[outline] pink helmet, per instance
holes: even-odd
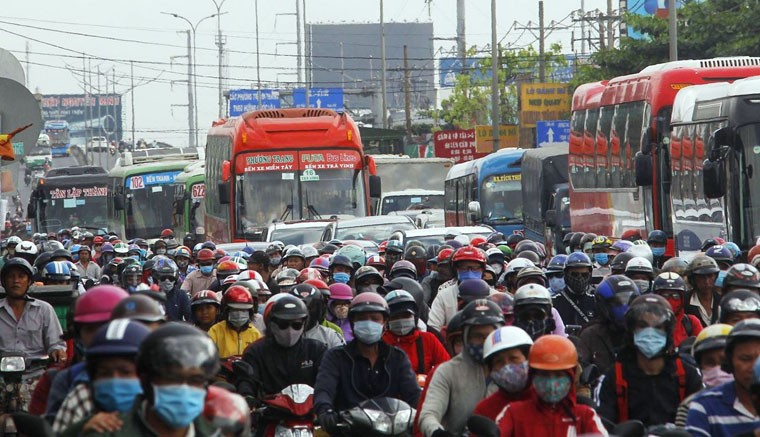
[[[341,283],[336,283],[329,286],[330,296],[330,300],[352,300],[354,297],[351,287],[345,284]]]
[[[74,323],[103,323],[111,320],[111,314],[115,306],[123,299],[129,296],[126,291],[118,287],[110,285],[99,285],[91,289],[77,299],[74,312]]]

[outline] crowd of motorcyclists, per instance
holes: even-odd
[[[268,399],[295,385],[309,386],[311,421],[330,435],[350,434],[345,412],[371,399],[394,398],[415,409],[408,432],[424,436],[497,435],[607,435],[632,422],[654,433],[679,431],[698,436],[752,435],[760,425],[760,292],[760,244],[744,255],[735,244],[710,238],[691,261],[666,255],[667,236],[659,230],[644,236],[631,231],[617,239],[574,231],[564,238],[566,253],[549,256],[543,244],[500,232],[472,238],[452,232],[441,246],[394,240],[381,243],[377,255],[338,240],[296,247],[273,242],[263,251],[247,246],[231,254],[209,242],[194,242],[191,235],[179,241],[168,228],[155,241],[139,238],[128,241],[75,228],[48,234],[34,234],[29,241],[13,236],[3,242],[0,277],[6,296],[0,300],[0,352],[49,357],[53,365],[34,382],[34,391],[23,409],[46,420],[56,435],[248,435],[267,435],[285,419],[264,406]],[[70,289],[73,304],[48,303],[40,290]]]

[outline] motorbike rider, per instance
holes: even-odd
[[[592,242],[593,259],[595,264],[594,269],[594,276],[603,277],[610,273],[609,265],[616,253],[612,248],[612,240],[606,236],[600,235],[595,238]]]
[[[689,265],[687,272],[687,279],[691,288],[686,296],[685,313],[697,316],[704,327],[705,327],[717,322],[719,315],[719,310],[720,296],[715,289],[715,282],[718,276],[720,270],[716,261],[710,257],[697,255],[693,258]]]
[[[348,311],[355,339],[348,344],[330,349],[323,356],[315,385],[314,408],[323,429],[331,435],[338,435],[339,411],[353,407],[365,400],[380,397],[393,397],[401,400],[412,406],[417,405],[421,393],[409,360],[403,351],[382,342],[382,334],[389,315],[389,308],[383,297],[375,293],[362,293],[354,298]]]
[[[651,292],[654,278],[654,270],[651,263],[646,258],[637,256],[628,261],[625,270],[625,275],[635,282],[641,294],[646,294]]]
[[[222,297],[222,320],[213,325],[209,330],[208,334],[217,346],[220,358],[225,359],[231,356],[241,356],[247,346],[262,337],[261,333],[250,323],[255,311],[253,297],[246,287],[239,285],[232,285]]]
[[[625,342],[612,369],[605,374],[600,391],[599,414],[614,424],[630,420],[639,420],[648,426],[670,423],[674,421],[678,404],[687,396],[702,389],[702,382],[699,373],[690,363],[674,354],[673,339],[672,335],[675,321],[675,316],[668,302],[661,296],[652,293],[634,298],[625,314],[626,329]]]
[[[137,291],[137,287],[142,283],[143,269],[139,263],[134,263],[127,266],[122,270],[120,282],[123,288],[130,293],[134,293]]]
[[[356,288],[356,293],[359,294],[365,292],[378,292],[378,288],[384,284],[383,276],[372,266],[362,266],[355,272],[354,281]]]
[[[385,297],[389,307],[388,329],[384,332],[382,340],[389,345],[395,346],[406,352],[413,369],[417,375],[427,375],[432,368],[450,359],[449,355],[445,348],[434,334],[428,332],[420,331],[417,326],[419,321],[417,302],[409,292],[402,290],[392,290]]]
[[[666,272],[659,275],[655,279],[652,287],[654,292],[666,299],[671,306],[675,315],[675,322],[673,334],[674,346],[679,347],[683,341],[690,337],[694,337],[698,336],[702,329],[701,323],[697,317],[693,315],[684,313],[684,309],[686,289],[685,281],[678,275],[671,272]]]
[[[166,298],[165,308],[168,319],[174,321],[183,321],[192,322],[192,316],[190,308],[190,301],[187,293],[177,285],[178,271],[175,262],[166,257],[154,257],[153,269],[151,273],[154,284],[158,285],[160,293]]]
[[[214,253],[211,249],[205,248],[199,251],[197,256],[198,270],[189,273],[181,284],[181,288],[188,295],[192,295],[201,290],[211,289],[211,287],[216,280],[214,268],[215,262]]]
[[[111,314],[111,320],[120,319],[127,319],[139,322],[146,326],[150,330],[154,330],[166,322],[166,317],[164,308],[160,305],[158,301],[142,294],[133,294],[117,303]]]
[[[526,332],[534,340],[544,335],[552,333],[557,327],[557,323],[553,315],[552,299],[550,294],[544,286],[532,283],[521,286],[514,295],[514,320],[513,324]]]
[[[175,252],[173,258],[178,267],[178,275],[180,283],[183,283],[185,279],[188,274],[188,267],[190,266],[192,255],[189,249],[184,246],[179,246]]]
[[[336,283],[329,286],[330,295],[327,306],[328,310],[326,317],[327,319],[338,326],[342,330],[345,341],[349,342],[353,339],[353,335],[348,317],[348,312],[350,304],[354,297],[351,288],[345,284]]]
[[[305,261],[305,257],[303,253],[298,247],[293,247],[287,250],[282,258],[282,262],[287,268],[291,268],[295,269],[299,271],[306,267]]]
[[[384,257],[385,258],[386,266],[385,273],[388,274],[395,263],[403,259],[404,250],[404,246],[400,241],[396,240],[389,240],[387,245],[386,245]]]
[[[565,288],[559,291],[553,298],[553,307],[557,309],[565,325],[585,326],[596,316],[594,293],[594,288],[591,284],[592,264],[588,256],[581,252],[574,252],[567,256],[564,271]]]
[[[337,254],[333,256],[329,266],[330,284],[335,283],[342,283],[352,285],[352,281],[355,269],[350,259],[346,256]]]
[[[548,289],[552,295],[559,293],[559,291],[565,288],[564,273],[564,269],[567,255],[559,254],[561,255],[555,255],[549,262],[546,268],[546,275],[548,283]]]
[[[720,304],[720,316],[719,323],[724,323],[734,326],[742,320],[753,318],[760,318],[760,297],[754,291],[738,289],[725,294],[721,299]]]
[[[652,251],[653,259],[653,265],[659,269],[670,258],[665,256],[665,252],[667,243],[667,236],[665,232],[661,230],[652,230],[647,237],[647,242]]]
[[[115,431],[120,428],[116,416],[130,409],[135,398],[142,390],[136,371],[135,359],[140,345],[150,332],[149,328],[138,322],[121,318],[101,326],[95,333],[86,354],[87,360],[86,370],[89,377],[89,383],[79,384],[65,397],[53,423],[53,432],[57,435],[67,435],[76,436],[90,431],[99,432]]]
[[[98,280],[102,274],[102,269],[97,263],[92,260],[91,255],[91,251],[89,247],[85,245],[81,245],[79,251],[79,260],[75,264],[78,270],[86,277],[93,280]]]
[[[443,248],[438,253],[436,257],[436,270],[421,281],[421,285],[423,289],[425,301],[430,306],[438,293],[439,287],[443,284],[452,279],[452,276],[450,266],[450,258],[454,251],[452,248]]]
[[[465,428],[467,420],[478,403],[487,396],[486,375],[488,370],[483,357],[484,345],[487,336],[504,324],[501,308],[496,303],[480,298],[470,303],[462,310],[464,347],[463,352],[437,367],[429,383],[425,399],[420,408],[419,427],[422,434],[427,437],[443,437],[461,435]]]
[[[327,306],[321,292],[311,284],[303,283],[295,286],[291,292],[294,296],[299,297],[304,301],[309,311],[309,316],[303,337],[314,339],[319,341],[329,348],[340,346],[345,344],[342,334],[331,328],[323,325],[325,319]]]
[[[760,272],[753,265],[742,263],[733,264],[727,271],[723,281],[722,296],[736,289],[746,289],[751,290],[760,296]]]
[[[221,307],[221,299],[218,293],[211,290],[202,290],[195,293],[191,299],[191,308],[194,325],[206,332],[218,321]]]

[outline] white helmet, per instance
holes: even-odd
[[[644,273],[653,276],[654,274],[652,263],[648,260],[642,257],[634,257],[626,263],[625,273]]]
[[[515,258],[508,263],[505,273],[506,276],[513,273],[518,273],[522,269],[528,267],[535,267],[535,264],[530,260],[526,258]]]
[[[6,246],[13,244],[19,245],[22,241],[20,237],[13,235],[15,236],[11,236],[6,239]]]
[[[465,235],[456,235],[454,238],[454,240],[459,242],[463,244],[464,245],[468,245],[470,244],[470,240],[469,236]]]
[[[636,257],[643,257],[651,263],[653,262],[653,255],[651,249],[648,244],[644,243],[645,244],[636,244],[630,247],[626,252],[633,254]]]
[[[531,337],[521,328],[514,326],[504,326],[490,333],[484,342],[483,356],[486,360],[490,357],[501,351],[518,347],[525,347],[529,348],[533,343]]]
[[[536,284],[531,283],[522,286],[518,288],[514,296],[514,306],[531,304],[552,306],[552,298],[550,293],[546,287]]]
[[[37,246],[33,242],[27,241],[23,241],[18,243],[15,249],[16,255],[23,254],[33,255],[31,256],[37,255],[38,251]]]
[[[237,280],[240,281],[255,280],[259,280],[263,281],[263,277],[257,272],[253,270],[244,270],[238,275],[237,276]]]

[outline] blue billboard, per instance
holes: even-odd
[[[439,58],[439,87],[453,87],[456,83],[456,76],[462,73],[462,58],[454,57]],[[482,74],[481,69],[482,58],[466,58],[467,68],[469,73],[476,82],[491,77],[491,71],[487,71],[485,76]]]
[[[668,0],[627,0],[627,11],[633,14],[641,15],[654,16],[665,19],[668,18]],[[627,36],[634,39],[643,39],[647,36],[636,31],[631,27],[627,25],[626,30]],[[676,0],[676,8],[680,8],[682,4],[682,0]]]
[[[236,90],[230,90],[229,97],[229,108],[230,116],[238,116],[246,112],[261,109],[273,109],[280,108],[280,101],[279,90],[267,89],[258,90],[248,89],[238,89]],[[259,94],[261,97],[261,108],[259,108],[258,102]]]
[[[344,106],[344,96],[342,88],[310,88],[309,95],[309,106],[313,108],[324,108],[336,110],[342,110]],[[306,96],[305,89],[301,88],[293,90],[293,107],[300,108],[306,107]]]
[[[536,139],[537,147],[542,147],[563,143],[568,144],[570,136],[570,120],[558,120],[548,121],[540,120],[536,122]]]

